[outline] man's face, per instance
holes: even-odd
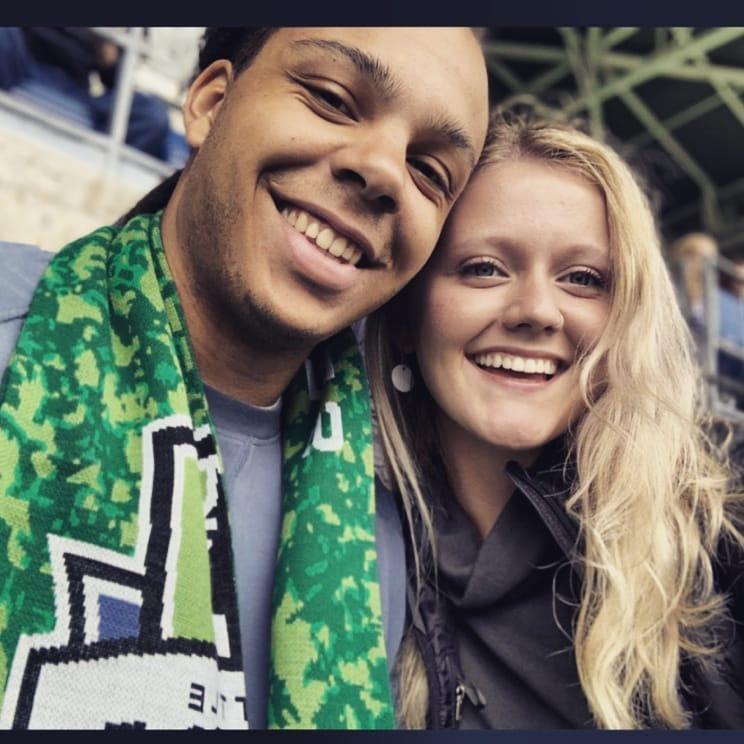
[[[275,31],[247,70],[233,77],[228,63],[218,62],[211,74],[202,74],[192,86],[185,108],[187,139],[198,150],[185,179],[178,224],[192,285],[206,309],[245,332],[289,348],[316,343],[373,310],[397,292],[426,263],[450,208],[464,186],[482,147],[487,123],[487,82],[482,54],[470,29],[455,29],[293,29]]]

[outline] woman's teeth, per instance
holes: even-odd
[[[473,356],[473,360],[478,366],[490,368],[499,368],[527,374],[541,374],[551,376],[556,373],[558,365],[554,360],[546,359],[527,358],[513,355],[498,353],[484,353]]]
[[[363,253],[357,246],[346,238],[337,234],[332,228],[305,211],[295,208],[286,207],[280,212],[285,220],[299,232],[312,241],[319,247],[342,262],[355,265],[361,260]]]

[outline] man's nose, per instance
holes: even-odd
[[[363,138],[359,138],[339,149],[333,155],[331,161],[332,172],[336,179],[358,191],[359,195],[380,213],[395,213],[399,209],[407,171],[405,143],[399,135],[369,131]]]
[[[556,300],[557,289],[549,278],[529,277],[523,280],[515,282],[511,288],[508,303],[504,311],[502,321],[504,327],[510,330],[555,331],[562,329],[565,319]]]

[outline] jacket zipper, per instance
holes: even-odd
[[[461,718],[462,712],[462,703],[464,702],[465,694],[465,688],[462,682],[458,680],[455,690],[455,723],[458,724]]]
[[[486,699],[474,683],[469,683],[462,678],[458,676],[455,691],[455,724],[459,723],[462,717],[462,707],[466,697],[477,711],[484,708],[486,704]]]

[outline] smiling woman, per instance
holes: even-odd
[[[609,237],[602,192],[584,177],[530,156],[483,168],[469,185],[467,198],[454,213],[435,257],[412,293],[416,353],[422,376],[440,411],[436,423],[446,451],[460,450],[472,457],[479,446],[490,460],[494,446],[520,453],[526,464],[541,446],[565,431],[583,408],[579,379],[581,353],[595,345],[606,325],[609,309]],[[472,516],[485,536],[502,506],[490,490],[481,507],[472,506]],[[470,498],[470,488],[465,488],[464,499]]]
[[[368,367],[386,463],[381,478],[398,491],[410,525],[410,627],[399,658],[401,721],[408,727],[515,728],[740,727],[744,725],[742,639],[730,621],[742,612],[741,581],[731,597],[744,543],[734,512],[743,502],[731,489],[724,453],[710,442],[689,336],[663,263],[650,207],[627,165],[608,147],[567,126],[517,115],[495,118],[481,162],[449,218],[432,259],[404,293],[369,319],[366,335]],[[401,394],[392,383],[394,366],[404,362],[414,371],[414,390]]]

